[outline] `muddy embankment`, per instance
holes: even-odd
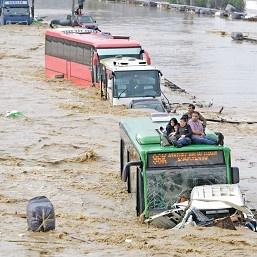
[[[65,81],[46,80],[44,76],[44,28],[35,26],[26,27],[12,26],[0,27],[0,133],[1,137],[0,158],[0,213],[1,217],[0,238],[1,256],[123,256],[256,256],[256,234],[243,228],[233,232],[216,228],[189,228],[178,231],[156,229],[141,224],[135,216],[134,205],[119,177],[119,140],[118,121],[126,116],[135,116],[144,114],[132,112],[121,107],[111,108],[107,102],[100,101],[98,91],[92,88],[87,90],[76,87]],[[234,161],[244,166],[243,179],[249,187],[249,192],[254,192],[255,174],[249,172],[257,168],[253,154],[256,150],[256,126],[213,124],[213,128],[224,131],[227,140],[234,150]],[[27,231],[26,218],[26,206],[29,199],[39,195],[45,195],[54,203],[57,223],[56,231],[48,233],[32,233]],[[4,114],[11,109],[23,112],[25,117],[17,119],[7,119]],[[248,139],[247,134],[252,132],[252,137]]]

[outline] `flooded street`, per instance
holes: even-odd
[[[256,69],[257,61],[255,57],[257,53],[257,48],[256,44],[247,42],[237,43],[231,39],[230,33],[234,31],[239,31],[247,33],[252,37],[257,37],[256,23],[252,22],[238,21],[234,21],[226,19],[206,17],[172,11],[130,5],[118,4],[113,4],[109,2],[88,1],[87,8],[88,12],[93,15],[102,30],[106,31],[119,35],[128,35],[140,41],[145,49],[149,52],[154,64],[160,68],[165,76],[179,86],[185,89],[203,100],[209,101],[213,99],[215,105],[221,105],[234,110],[239,119],[257,119],[256,103],[257,87],[256,88],[257,73]],[[70,5],[70,0],[64,1],[57,1],[56,5],[57,11],[45,9],[51,1],[45,1],[39,4],[39,8],[43,8],[37,12],[43,15],[49,15],[49,18],[69,13]],[[223,31],[229,34],[226,36],[221,36],[218,32]]]
[[[37,257],[82,256],[96,257],[103,256],[244,256],[257,256],[256,234],[245,228],[232,231],[215,228],[187,228],[183,230],[165,230],[148,227],[140,223],[134,210],[134,202],[119,177],[119,137],[118,122],[125,116],[144,115],[121,107],[111,108],[108,102],[101,101],[97,89],[81,89],[68,82],[57,80],[47,80],[44,75],[44,26],[0,26],[0,133],[1,137],[0,160],[0,213],[1,217],[0,236],[1,256]],[[230,37],[222,37],[213,31],[219,30],[230,31],[239,30],[256,35],[255,23],[228,21],[219,19],[190,16],[178,13],[132,6],[128,8],[121,4],[109,4],[92,0],[87,3],[88,9],[96,19],[101,29],[116,34],[128,35],[139,40],[149,52],[154,62],[163,72],[165,76],[201,100],[214,99],[214,107],[200,110],[206,117],[224,105],[224,117],[236,120],[257,120],[257,115],[256,60],[257,45],[247,43],[237,44],[231,41]],[[241,185],[252,208],[257,206],[256,188],[257,184],[257,125],[210,124],[211,128],[224,132],[226,141],[232,150],[232,164],[240,167]],[[29,199],[39,195],[46,195],[53,203],[56,213],[56,231],[47,233],[33,233],[27,231],[26,216],[26,206]],[[68,13],[69,1],[56,1],[56,10],[47,9],[52,1],[44,1],[39,2],[39,14],[46,14],[52,17]],[[13,119],[5,118],[5,112],[15,109],[24,113],[24,117]],[[178,95],[170,93],[170,101],[177,101]]]

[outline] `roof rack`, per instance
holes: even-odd
[[[56,28],[55,30],[62,32],[66,34],[83,34],[96,33],[96,30],[89,29],[79,28]]]

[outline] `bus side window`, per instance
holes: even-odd
[[[84,62],[84,50],[82,45],[78,45],[77,47],[76,58],[76,62],[83,64]]]
[[[48,36],[46,36],[45,52],[45,54],[51,56],[53,55],[53,50],[52,52],[53,46],[53,42],[52,37]]]
[[[59,39],[60,40],[57,40],[56,44],[57,50],[57,54],[56,52],[57,57],[62,58],[64,58],[64,44],[63,40]]]
[[[76,62],[77,58],[76,59],[77,55],[77,43],[75,42],[71,42],[70,51],[70,59],[72,62]]]
[[[45,54],[48,55],[60,58],[64,58],[64,41],[61,39],[55,38],[48,36],[46,37]]]
[[[92,65],[92,54],[91,47],[86,45],[85,45],[83,49],[83,64],[85,64],[91,67]]]
[[[70,55],[70,51],[71,45],[69,41],[67,40],[65,40],[64,43],[64,58],[68,61],[70,61],[70,57],[71,59]]]

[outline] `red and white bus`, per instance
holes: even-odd
[[[76,84],[88,87],[93,85],[98,86],[100,79],[100,62],[102,59],[119,56],[134,57],[134,58],[143,59],[150,65],[151,61],[147,52],[143,50],[139,42],[132,40],[128,37],[117,36],[113,36],[109,33],[98,32],[91,30],[80,28],[58,28],[56,29],[47,29],[45,37],[45,68],[46,76],[51,78],[58,77],[62,77],[65,79],[73,81]]]

